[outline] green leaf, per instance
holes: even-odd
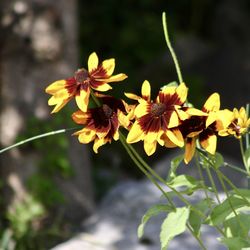
[[[173,210],[169,205],[163,204],[157,204],[149,209],[142,218],[141,223],[138,228],[137,232],[138,238],[140,238],[142,237],[144,233],[144,229],[146,224],[151,217],[154,216],[158,215],[161,212],[168,212]]]
[[[237,209],[242,208],[247,208],[246,205],[247,205],[245,201],[243,199],[232,196],[229,197],[222,203],[214,207],[209,218],[206,222],[207,223],[211,225],[219,225],[223,223],[233,212],[231,208],[231,206],[232,205],[235,210],[237,211]],[[229,199],[230,197],[230,199],[231,205],[230,205],[228,198]],[[249,208],[250,210],[250,207]]]
[[[221,242],[227,246],[229,250],[239,250],[239,249],[243,250],[243,249],[247,250],[247,249],[249,250],[250,245],[250,241],[240,237],[233,237],[229,238],[223,238],[222,237]]]
[[[180,175],[174,178],[169,182],[168,181],[168,185],[174,188],[182,187],[186,187],[186,190],[184,192],[187,194],[191,194],[196,190],[201,188],[202,187],[201,183],[202,182],[197,180],[193,177],[188,175]]]
[[[176,81],[172,81],[174,82],[171,82],[161,87],[161,90],[163,90],[168,87],[178,87],[178,83]]]
[[[178,167],[183,160],[184,159],[184,155],[182,154],[178,156],[177,156],[171,160],[171,164],[170,169],[168,175],[167,181],[168,179],[168,181],[176,177],[176,172]]]
[[[227,238],[228,237],[239,237],[246,238],[248,237],[248,233],[250,229],[250,218],[249,214],[239,213],[237,217],[235,216],[226,220],[223,225],[224,225],[225,230]],[[241,225],[238,224],[240,223]]]
[[[186,225],[189,215],[190,210],[186,207],[181,207],[183,208],[177,208],[176,211],[172,212],[169,213],[166,218],[163,222],[161,227],[160,238],[161,245],[161,249],[167,249],[167,247],[170,241],[171,240],[176,236],[182,233],[186,230]]]
[[[189,217],[189,223],[193,230],[195,234],[195,235],[199,236],[200,234],[200,229],[202,222],[203,224],[204,219],[199,213],[191,208],[190,214]],[[194,205],[192,206],[194,207],[198,210],[202,212],[202,214],[206,214],[209,209],[209,204],[212,204],[213,202],[213,200],[211,199],[205,199],[201,201]]]
[[[249,172],[250,168],[250,147],[248,147],[245,152],[244,155],[244,156],[246,163],[247,166],[246,166]]]

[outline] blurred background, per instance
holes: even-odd
[[[95,50],[101,59],[116,58],[116,73],[125,73],[129,76],[127,80],[114,85],[111,94],[124,98],[123,91],[140,94],[141,83],[146,79],[150,81],[155,96],[160,87],[177,79],[175,69],[164,39],[161,17],[164,10],[167,15],[170,36],[179,60],[185,82],[189,88],[189,101],[197,107],[201,108],[207,97],[214,92],[220,92],[222,108],[241,107],[250,101],[249,95],[250,91],[249,77],[250,69],[250,2],[246,0],[182,0],[178,1],[128,0],[85,1],[67,0],[1,0],[0,61],[0,94],[1,112],[0,129],[0,144],[2,148],[21,140],[35,135],[63,128],[75,127],[70,116],[76,109],[73,103],[56,114],[50,115],[51,107],[47,106],[48,95],[43,90],[53,81],[70,77],[78,68],[86,67],[89,54]],[[129,179],[138,179],[143,178],[124,152],[119,142],[102,147],[98,156],[92,152],[92,145],[80,145],[70,132],[37,140],[2,154],[0,158],[0,192],[0,240],[2,249],[47,249],[68,238],[80,229],[80,223],[95,211],[108,190],[121,181]],[[219,151],[237,158],[240,154],[236,143],[230,140],[223,139],[223,147],[219,144]],[[146,159],[153,165],[170,151],[159,148],[158,154]],[[138,144],[138,150],[146,157],[141,148]]]

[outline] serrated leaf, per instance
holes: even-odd
[[[184,155],[182,154],[178,156],[177,156],[171,160],[170,170],[169,171],[167,180],[169,181],[170,180],[176,177],[176,173],[177,169],[182,161],[183,161],[184,157]]]
[[[250,249],[249,246],[250,248],[250,241],[240,237],[232,237],[230,238],[223,238],[222,237],[221,242],[227,246],[229,250],[236,250],[243,249],[247,250],[245,249]]]
[[[228,198],[220,204],[214,207],[211,213],[209,219],[205,222],[211,225],[219,225],[223,223],[233,212],[231,206],[232,205],[235,211],[240,208],[246,207],[246,201],[243,200],[243,199],[232,196],[229,196],[231,197]],[[230,205],[229,200],[229,198],[231,203]]]
[[[170,241],[176,236],[182,233],[186,230],[186,225],[189,215],[190,210],[186,207],[181,207],[183,208],[177,208],[176,211],[172,212],[169,213],[166,218],[163,222],[161,228],[160,236],[161,248],[163,250],[167,249],[167,247]]]
[[[172,211],[172,209],[169,205],[165,204],[158,204],[152,207],[146,212],[142,218],[141,223],[138,227],[137,234],[139,239],[140,238],[142,237],[144,233],[144,229],[146,224],[151,217],[154,216],[158,215],[161,212],[167,212]]]
[[[178,87],[178,83],[175,81],[173,81],[161,87],[161,90],[163,90],[168,87]]]

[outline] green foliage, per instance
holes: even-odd
[[[169,181],[175,178],[176,177],[176,173],[177,169],[183,160],[184,158],[183,154],[177,156],[171,160],[171,163],[169,171],[167,180]]]
[[[137,234],[140,239],[142,237],[144,233],[144,229],[146,224],[150,218],[157,215],[162,212],[166,212],[165,213],[172,211],[172,210],[171,206],[164,204],[158,204],[152,207],[146,212],[142,218],[141,224],[139,225]]]
[[[190,209],[186,207],[181,207],[183,208],[176,208],[176,211],[170,212],[162,223],[160,236],[161,248],[163,250],[167,249],[169,242],[176,236],[182,233],[186,230],[186,225],[189,217]]]

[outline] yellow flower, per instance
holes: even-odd
[[[229,124],[226,128],[226,129],[219,131],[219,135],[224,136],[232,135],[236,137],[238,139],[240,139],[243,134],[247,132],[247,131],[250,126],[250,118],[247,117],[247,115],[246,111],[244,107],[241,107],[240,110],[234,108],[232,113],[231,111],[231,120]]]
[[[136,107],[134,111],[135,121],[130,130],[127,137],[127,143],[134,143],[140,141],[144,141],[144,149],[147,155],[151,155],[155,152],[157,144],[158,143],[163,146],[171,146],[173,145],[182,147],[185,144],[181,133],[177,128],[180,123],[180,120],[186,120],[189,116],[182,109],[184,102],[185,104],[188,89],[184,83],[181,84],[177,87],[166,87],[159,91],[158,95],[155,101],[151,101],[151,87],[149,81],[144,81],[141,91],[142,97],[129,93],[124,94],[130,98],[138,101],[139,104]]]
[[[95,153],[99,153],[98,152],[99,147],[107,143],[107,142],[111,143],[112,139],[117,140],[119,139],[119,127],[122,126],[126,128],[130,125],[130,121],[128,116],[125,115],[129,112],[129,107],[123,100],[119,100],[114,98],[110,96],[98,96],[102,102],[102,106],[96,108],[92,108],[85,112],[80,110],[76,112],[72,115],[73,120],[78,124],[85,125],[83,129],[73,134],[78,135],[78,139],[80,143],[86,144],[94,141],[93,149]]]
[[[91,89],[103,92],[108,90],[112,88],[108,83],[122,81],[128,77],[123,73],[112,76],[115,66],[115,59],[109,59],[105,60],[100,64],[97,56],[94,51],[88,58],[88,70],[83,68],[76,71],[73,77],[69,78],[65,80],[60,80],[56,81],[49,85],[46,89],[46,93],[53,95],[48,102],[49,105],[55,106],[51,113],[57,112],[65,106],[71,99],[75,97],[76,102],[79,109],[86,113],[89,101],[89,97]]]
[[[218,93],[213,93],[207,100],[204,105],[202,109],[203,114],[199,115],[192,115],[190,118],[183,121],[179,128],[182,134],[185,139],[185,153],[184,160],[186,164],[192,159],[195,152],[196,145],[196,141],[198,138],[201,147],[211,154],[215,154],[217,143],[217,137],[218,131],[221,131],[224,127],[228,125],[229,121],[228,119],[230,111],[226,110],[220,110],[220,97]]]

